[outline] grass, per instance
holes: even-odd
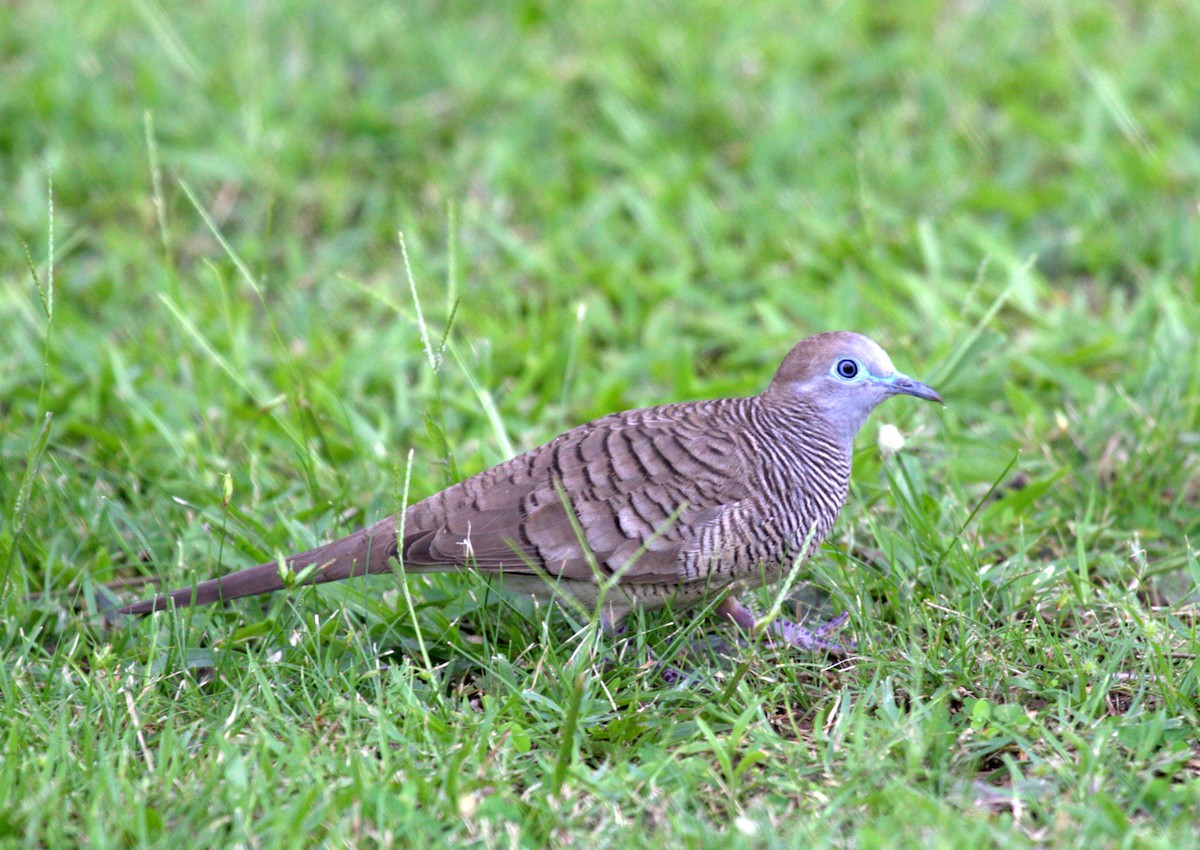
[[[242,846],[463,844],[489,846],[1195,847],[1200,795],[1196,540],[1200,531],[1200,217],[1200,79],[1193,68],[1200,18],[1192,3],[789,3],[654,5],[515,3],[88,3],[14,4],[0,12],[0,340],[0,747],[0,842],[14,846]],[[585,420],[623,407],[758,391],[797,338],[832,327],[872,334],[902,368],[940,388],[948,407],[889,401],[860,437],[852,496],[802,595],[826,610],[847,610],[863,650],[845,663],[751,644],[697,663],[690,687],[663,685],[646,663],[717,627],[689,613],[643,617],[634,647],[615,647],[584,618],[506,604],[475,576],[353,583],[106,627],[97,600],[146,594],[143,579],[175,586],[330,539]],[[887,422],[906,434],[904,451],[883,459],[873,436]]]

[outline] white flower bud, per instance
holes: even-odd
[[[877,443],[881,455],[885,458],[889,458],[900,452],[905,447],[905,438],[899,429],[891,423],[887,423],[880,426],[878,430]]]

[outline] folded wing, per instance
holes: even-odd
[[[411,507],[405,517],[402,549],[404,566],[433,568],[467,564],[485,572],[532,573],[583,581],[620,572],[624,582],[674,582],[685,578],[681,555],[694,550],[713,535],[704,532],[720,515],[748,496],[745,454],[732,428],[722,427],[722,406],[711,401],[704,409],[686,403],[608,416],[567,432],[551,442],[478,475]]]

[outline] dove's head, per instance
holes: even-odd
[[[886,352],[874,341],[857,333],[840,331],[817,334],[802,340],[787,354],[772,381],[765,396],[772,401],[801,401],[810,409],[816,411],[850,442],[873,409],[891,395],[905,394],[940,403],[942,399],[934,389],[897,371]]]

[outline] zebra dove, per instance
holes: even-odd
[[[851,332],[830,332],[805,338],[788,353],[765,392],[752,397],[679,403],[612,414],[574,428],[543,445],[460,482],[348,536],[285,559],[288,570],[311,569],[303,583],[312,584],[393,571],[420,573],[468,568],[500,576],[506,589],[547,599],[566,594],[599,613],[605,626],[614,630],[633,607],[695,606],[725,595],[717,610],[746,630],[756,625],[752,612],[738,602],[735,593],[774,581],[814,552],[834,522],[848,495],[853,439],[876,404],[899,393],[941,403],[937,391],[896,371],[886,353],[871,339]],[[175,605],[201,605],[280,590],[290,583],[278,562],[269,562],[119,609],[124,613],[146,614]],[[843,616],[814,631],[779,617],[769,626],[771,638],[808,649],[843,650],[829,635],[845,621]]]

